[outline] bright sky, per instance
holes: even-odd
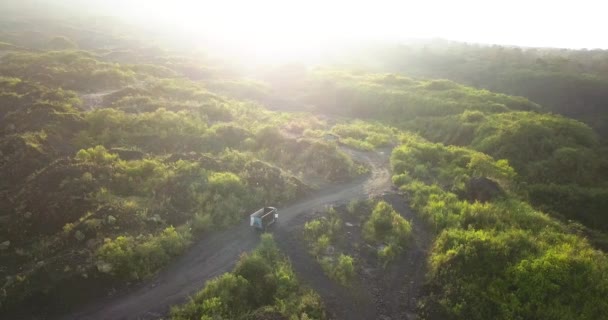
[[[394,0],[313,0],[301,1],[279,0],[219,0],[215,1],[177,0],[104,0],[103,4],[139,20],[160,20],[171,23],[185,31],[199,30],[233,46],[269,55],[317,48],[327,43],[348,40],[393,40],[434,37],[471,42],[528,46],[581,48],[608,48],[608,37],[604,34],[608,27],[607,10],[608,4],[601,0],[550,0],[428,0],[424,1]]]

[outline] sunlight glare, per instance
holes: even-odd
[[[604,20],[599,12],[585,12],[585,20],[576,20],[577,11],[585,8],[584,3],[592,0],[581,0],[575,8],[570,1],[551,1],[550,6],[544,1],[513,0],[509,2],[473,0],[453,1],[437,0],[421,1],[371,0],[353,1],[338,0],[330,1],[291,1],[269,0],[251,1],[237,0],[215,1],[177,0],[171,2],[160,0],[133,0],[118,2],[131,17],[156,23],[162,21],[187,33],[200,35],[202,42],[211,41],[244,55],[251,55],[257,59],[273,59],[293,55],[310,55],[318,52],[329,44],[372,40],[381,41],[439,37],[452,40],[506,44],[515,44],[525,46],[583,47],[583,44],[598,43],[599,39],[594,32],[600,30]],[[538,25],[538,15],[543,14],[544,24]],[[579,24],[563,22],[573,20]],[[561,36],[550,38],[549,34]]]

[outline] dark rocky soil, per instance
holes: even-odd
[[[332,319],[416,319],[417,301],[423,285],[427,259],[427,253],[432,242],[432,235],[422,221],[412,212],[403,196],[394,192],[386,192],[378,197],[392,205],[395,210],[412,224],[413,239],[406,251],[385,267],[380,264],[373,253],[376,249],[365,244],[361,233],[360,222],[346,214],[345,205],[335,208],[345,225],[335,250],[354,257],[357,270],[357,279],[348,288],[333,281],[325,275],[319,263],[309,254],[304,241],[298,232],[278,232],[276,237],[283,251],[288,252],[294,268],[302,280],[320,294]],[[325,215],[319,211],[300,216],[290,226],[301,228],[305,222]]]

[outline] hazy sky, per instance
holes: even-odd
[[[176,0],[37,0],[62,5],[68,8],[80,7],[94,13],[119,15],[133,21],[142,22],[154,26],[170,24],[196,43],[199,32],[220,41],[228,48],[271,58],[283,55],[315,53],[330,44],[367,40],[391,41],[415,38],[439,38],[479,43],[545,47],[588,48],[608,48],[608,38],[605,33],[608,28],[606,16],[608,5],[605,0],[556,0],[552,1],[526,0],[428,0],[424,1],[394,0],[313,0],[301,1],[279,0],[220,0],[216,1]],[[201,46],[206,44],[201,36]]]
[[[221,0],[215,1],[175,0],[171,1],[151,0],[106,0],[105,3],[141,19],[161,19],[190,28],[203,29],[220,37],[241,41],[283,42],[288,46],[294,46],[299,42],[308,43],[337,38],[347,39],[360,38],[390,39],[432,37],[487,43],[578,48],[608,48],[608,38],[605,33],[608,28],[606,15],[608,4],[603,0],[551,1],[525,0],[495,1],[491,0],[429,0],[425,1],[361,0],[290,1],[286,0]]]

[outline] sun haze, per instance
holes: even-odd
[[[369,0],[353,1],[338,0],[332,1],[288,1],[272,0],[250,1],[239,0],[211,1],[179,0],[175,1],[149,0],[134,0],[86,1],[64,0],[55,3],[86,5],[91,12],[117,15],[151,26],[161,25],[190,36],[192,41],[200,41],[202,45],[219,44],[226,49],[263,58],[274,59],[286,56],[315,54],[332,44],[372,41],[394,42],[422,38],[437,38],[478,43],[542,47],[585,48],[608,48],[608,41],[602,34],[608,25],[602,16],[604,4],[593,0],[582,0],[573,5],[572,1],[488,1],[478,0],[448,1],[442,0],[420,1]]]
[[[293,46],[297,43],[312,43],[325,40],[370,38],[387,39],[435,37],[476,42],[498,42],[505,44],[532,46],[607,48],[608,44],[601,34],[606,28],[606,20],[602,18],[603,6],[599,1],[587,0],[577,1],[575,7],[571,1],[484,1],[480,0],[448,1],[437,0],[423,1],[364,0],[360,1],[287,1],[273,0],[251,1],[234,0],[220,1],[154,1],[132,0],[120,2],[120,6],[124,6],[128,14],[142,18],[166,20],[182,27],[203,30],[231,40],[271,43],[275,45]]]

